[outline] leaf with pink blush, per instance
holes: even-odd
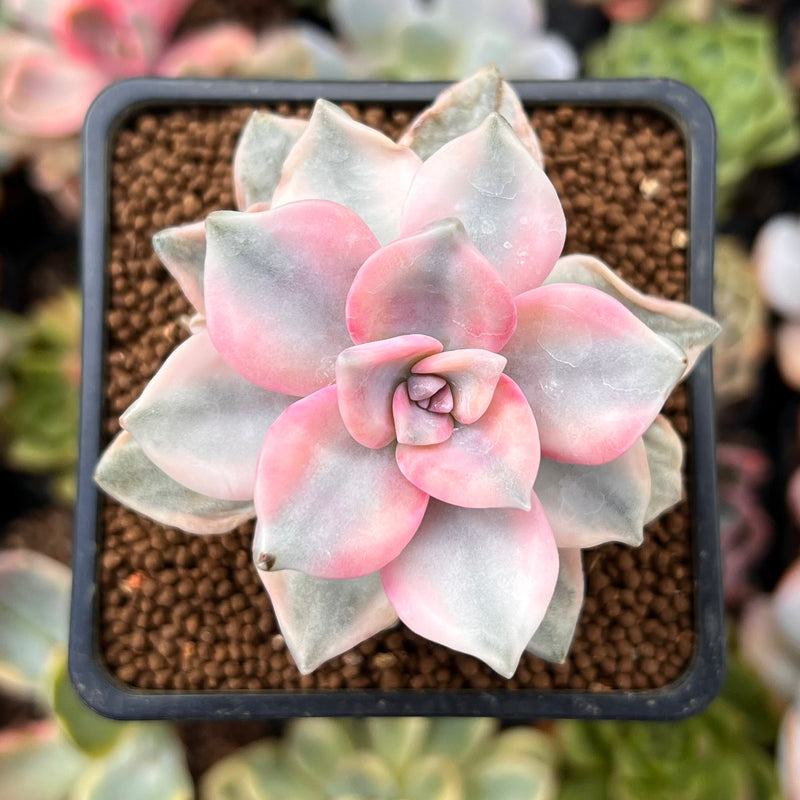
[[[425,334],[440,341],[445,349],[476,348],[498,352],[510,338],[516,322],[516,313],[512,296],[490,263],[474,248],[459,221],[451,219],[437,222],[416,235],[396,241],[382,248],[366,261],[354,280],[347,299],[347,325],[353,340],[356,344],[408,334]]]
[[[266,436],[258,466],[255,497],[258,521],[254,544],[254,559],[269,569],[292,569],[323,578],[353,578],[372,573],[397,556],[415,533],[427,506],[429,496],[405,479],[396,465],[393,447],[370,449],[358,444],[347,431],[339,413],[336,387],[327,387],[291,405],[272,426]]]
[[[654,332],[669,339],[684,351],[688,360],[684,377],[691,371],[700,355],[719,335],[721,327],[714,319],[689,305],[643,294],[628,284],[601,260],[589,255],[569,255],[558,260],[553,270],[545,281],[545,285],[560,283],[576,283],[596,288],[616,299]]]
[[[293,570],[265,571],[258,569],[258,574],[268,593],[282,634],[301,674],[308,674],[330,659],[345,652],[397,622],[397,615],[385,594],[378,572],[358,578],[343,580],[318,578]]]
[[[534,489],[546,512],[559,548],[583,548],[592,547],[611,541],[637,546],[642,543],[646,512],[651,494],[651,482],[646,448],[641,438],[622,455],[605,464],[595,465],[570,464],[542,458]]]
[[[123,430],[105,450],[95,470],[94,480],[105,493],[132,510],[161,524],[198,534],[218,534],[232,530],[255,516],[255,510],[252,502],[220,500],[194,492],[170,478],[153,464],[128,432]]]
[[[86,113],[91,103],[108,82],[108,77],[89,66],[65,59],[59,53],[33,49],[9,65],[0,78],[0,121],[13,132],[39,137],[61,137],[79,133]]]
[[[153,247],[160,261],[178,283],[183,293],[199,313],[203,314],[205,310],[203,288],[206,247],[205,220],[198,222],[164,229],[153,235]]]
[[[685,370],[686,358],[682,350],[671,341],[654,333],[615,299],[595,288],[572,284],[554,284],[529,291],[515,298],[519,319],[514,336],[502,353],[509,360],[505,372],[520,386],[531,406],[538,425],[543,457],[578,464],[603,464],[623,454],[647,430]]]
[[[247,210],[254,204],[260,202],[271,202],[275,190],[280,180],[282,167],[289,152],[309,124],[304,120],[284,117],[268,112],[254,111],[241,133],[235,152],[233,166],[234,183],[237,207],[241,210]]]
[[[231,369],[213,347],[207,333],[203,331],[192,336],[174,351],[147,385],[141,395],[121,417],[121,424],[135,439],[148,458],[169,477],[196,492],[225,500],[252,501],[257,463],[265,434],[272,423],[297,398],[268,391],[248,381]]]
[[[395,388],[406,379],[413,364],[424,357],[441,351],[442,345],[431,337],[413,334],[406,336],[400,336],[350,347],[339,354],[336,364],[336,380],[339,408],[343,422],[353,438],[362,446],[381,449],[396,439],[392,405]]]
[[[798,800],[800,796],[800,699],[796,693],[794,701],[785,712],[779,729],[776,753],[776,765],[779,778],[786,800]]]
[[[383,134],[354,120],[344,110],[321,98],[316,104],[306,130],[286,158],[281,178],[271,201],[274,207],[295,201],[315,198],[329,200],[348,207],[362,218],[383,245],[398,236],[401,209],[410,184],[421,163],[419,157],[410,150],[395,143]]]
[[[453,415],[456,420],[464,425],[472,424],[484,414],[492,399],[498,382],[506,364],[506,359],[502,356],[485,350],[473,349],[452,350],[424,358],[413,366],[412,373],[421,375],[426,374],[440,376],[446,380],[452,391],[454,402]]]
[[[456,217],[462,222],[471,241],[496,269],[514,295],[539,286],[551,271],[563,248],[566,232],[566,222],[558,195],[541,167],[525,149],[508,124],[499,114],[493,113],[476,129],[448,143],[426,161],[415,176],[404,205],[399,234],[406,237],[439,218]]]
[[[651,479],[651,487],[650,498],[645,516],[645,525],[680,502],[683,496],[683,475],[682,471],[684,451],[683,442],[675,429],[666,417],[659,415],[643,436]]]
[[[558,553],[545,513],[534,494],[530,512],[514,509],[466,509],[431,500],[427,513],[415,536],[399,556],[380,571],[385,590],[400,619],[417,634],[451,648],[478,657],[507,679],[513,675],[521,655],[545,615],[553,594],[559,570]]]
[[[559,572],[553,596],[544,618],[526,648],[527,652],[551,662],[562,663],[566,660],[583,605],[585,586],[584,574],[580,549],[559,549]]]
[[[775,340],[776,358],[782,378],[792,389],[800,391],[800,321],[782,324],[778,329]]]
[[[435,445],[446,441],[452,435],[454,426],[453,419],[448,413],[437,413],[422,408],[410,400],[406,385],[402,384],[396,388],[393,399],[392,409],[398,445],[417,446]]]
[[[489,408],[475,424],[456,427],[451,437],[442,443],[425,446],[398,444],[396,452],[397,462],[403,474],[423,491],[447,503],[470,508],[530,508],[532,490],[539,465],[539,439],[533,415],[523,393],[508,377],[501,376]]]
[[[443,92],[414,120],[400,139],[400,144],[410,147],[425,161],[444,145],[456,138],[473,130],[484,121],[489,114],[497,111],[512,127],[514,132],[537,163],[542,165],[543,159],[539,142],[518,97],[512,88],[503,78],[495,65],[489,65],[471,76],[451,86]]]
[[[347,293],[360,266],[379,246],[366,225],[349,208],[326,201],[312,200],[257,213],[222,211],[211,214],[206,221],[207,249],[204,286],[208,330],[215,348],[235,370],[252,382],[276,392],[304,396],[334,381],[336,357],[351,344],[344,315]]]
[[[161,56],[152,71],[159,76],[174,77],[206,77],[210,76],[223,77],[238,72],[242,59],[242,54],[252,52],[256,42],[255,33],[249,28],[237,23],[229,22],[219,22],[183,35],[171,44]],[[270,155],[265,152],[265,161]],[[242,210],[246,207],[239,206]]]

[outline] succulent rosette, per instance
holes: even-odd
[[[95,478],[108,494],[155,520],[196,533],[219,533],[256,516],[253,556],[290,650],[304,673],[399,620],[424,637],[480,658],[504,676],[512,675],[524,650],[552,660],[565,659],[583,601],[581,549],[609,541],[641,543],[644,524],[680,499],[682,447],[677,434],[659,412],[668,394],[719,330],[716,322],[686,305],[642,296],[592,256],[561,256],[566,228],[561,202],[543,170],[540,146],[517,97],[495,70],[488,68],[441,94],[396,143],[321,99],[307,122],[256,112],[243,131],[233,165],[238,211],[216,211],[205,221],[157,233],[154,248],[197,310],[190,338],[173,353],[121,420],[124,429],[102,457]]]

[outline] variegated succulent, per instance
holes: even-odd
[[[142,514],[194,533],[220,533],[255,515],[254,559],[289,648],[303,673],[400,620],[422,636],[481,659],[509,677],[525,650],[556,661],[565,659],[583,600],[581,549],[609,541],[641,543],[643,525],[680,499],[682,447],[676,432],[659,412],[667,396],[719,330],[715,322],[692,307],[639,294],[591,255],[559,258],[566,236],[560,200],[543,169],[539,143],[518,98],[494,68],[488,68],[444,92],[395,143],[323,99],[306,122],[256,112],[241,136],[233,165],[238,211],[219,211],[202,222],[161,231],[154,247],[197,310],[190,338],[172,354],[121,420],[123,429],[96,467],[96,480],[105,491]]]

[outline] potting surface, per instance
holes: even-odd
[[[695,648],[691,508],[686,501],[647,527],[641,548],[609,545],[583,552],[588,593],[567,663],[556,666],[525,654],[515,675],[507,681],[476,659],[426,641],[400,624],[302,677],[288,654],[250,557],[251,524],[221,536],[194,536],[158,525],[105,498],[101,515],[100,559],[100,648],[108,669],[123,683],[142,689],[191,690],[424,689],[558,689],[597,692],[656,689],[675,681],[686,671]],[[184,324],[191,307],[153,253],[150,236],[163,227],[199,220],[212,211],[233,207],[231,163],[237,137],[252,109],[239,106],[138,114],[117,136],[112,155],[106,370],[106,440],[119,430],[118,417],[138,395],[166,357],[188,334]],[[565,253],[589,252],[605,260],[638,289],[675,300],[687,300],[687,163],[682,135],[666,117],[650,111],[549,107],[530,112],[546,157],[546,169],[562,200],[568,224]],[[396,138],[412,116],[408,110],[344,105],[353,116]],[[666,413],[685,440],[690,429],[686,388],[678,387],[666,404]],[[278,105],[278,113],[308,116],[309,106]]]

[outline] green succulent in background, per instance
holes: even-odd
[[[264,740],[244,748],[214,765],[201,780],[200,800],[315,800],[339,798],[354,800],[555,800],[555,753],[552,739],[537,729],[518,727],[498,733],[496,721],[487,719],[376,718],[364,720],[302,719],[290,722],[283,740]]]
[[[730,659],[727,679],[721,695],[700,715],[682,721],[661,723],[560,721],[555,727],[562,758],[562,789],[559,800],[708,800],[780,800],[781,796],[771,752],[777,732],[777,721],[765,689],[752,672],[736,659]]]
[[[0,690],[33,703],[41,710],[41,720],[0,731],[0,796],[5,800],[191,800],[194,794],[181,743],[171,726],[160,723],[119,723],[100,717],[83,704],[72,689],[67,672],[66,656],[71,578],[68,568],[36,552],[24,550],[0,551]]]
[[[718,139],[717,181],[719,214],[724,215],[737,184],[752,168],[776,165],[800,152],[800,134],[791,90],[779,72],[775,31],[769,21],[759,16],[720,10],[705,21],[696,21],[669,9],[644,22],[614,25],[608,37],[590,50],[585,59],[589,76],[607,78],[638,77],[668,77],[688,83],[706,98],[715,116]]]
[[[21,317],[7,312],[0,314],[0,431],[5,441],[5,459],[10,467],[24,471],[50,473],[53,477],[53,492],[61,502],[73,502],[75,492],[75,466],[77,458],[78,394],[80,375],[80,329],[81,303],[79,294],[73,290],[65,290],[35,309],[29,317]]]

